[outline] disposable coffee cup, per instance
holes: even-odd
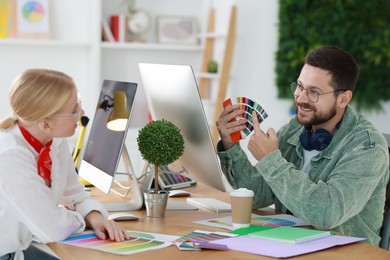
[[[245,188],[240,188],[230,192],[231,205],[232,219],[232,225],[236,228],[249,227],[250,225],[252,209],[252,203],[254,195],[254,192]]]

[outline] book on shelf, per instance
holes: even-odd
[[[115,40],[109,25],[105,18],[103,16],[102,19],[102,36],[104,41],[112,42],[116,41]]]
[[[113,36],[116,42],[125,42],[127,39],[127,19],[126,15],[122,14],[118,14],[116,15],[112,15],[110,18],[110,25]]]
[[[318,239],[330,236],[333,234],[329,231],[325,231],[310,229],[294,227],[286,226],[284,227],[280,227],[266,230],[252,233],[249,234],[250,237],[275,241],[284,242],[292,244],[298,244]]]

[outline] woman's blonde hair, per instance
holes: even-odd
[[[32,124],[37,122],[56,113],[62,108],[69,98],[72,92],[76,87],[71,77],[62,72],[46,69],[28,69],[17,76],[11,86],[9,93],[9,100],[12,110],[12,114],[0,122],[0,129],[9,129],[15,126],[18,121],[28,124]]]

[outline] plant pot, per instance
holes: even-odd
[[[168,198],[169,192],[167,191],[159,190],[157,194],[156,194],[154,190],[148,190],[144,192],[144,197],[145,205],[148,217],[160,218],[165,216],[165,214]]]

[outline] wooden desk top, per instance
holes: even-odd
[[[149,259],[157,258],[158,259],[192,259],[196,260],[215,259],[276,259],[273,258],[230,250],[226,251],[207,250],[197,251],[180,251],[174,245],[166,248],[124,256],[111,254],[89,249],[81,248],[63,244],[53,243],[48,245],[62,259],[122,259],[126,258]],[[206,209],[200,208],[199,210],[193,211],[167,211],[164,218],[153,218],[147,217],[145,209],[131,212],[141,218],[137,221],[122,221],[121,224],[130,230],[149,232],[181,236],[188,234],[197,229],[212,231],[222,231],[227,232],[227,230],[192,223],[195,221],[221,217],[230,215],[230,213],[216,213]],[[352,244],[328,249],[296,257],[294,259],[375,259],[390,259],[390,252],[362,242]],[[221,192],[199,183],[195,187],[184,188],[192,193],[192,197],[212,197],[224,201],[229,202],[229,197],[227,193]],[[92,187],[92,196],[103,202],[106,201],[126,201],[129,199],[122,199],[113,195],[107,195]],[[260,215],[268,215],[275,214],[274,210],[268,209],[257,210],[253,212]],[[186,198],[168,198],[174,200],[179,200],[184,201]]]

